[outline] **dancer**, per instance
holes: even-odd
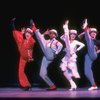
[[[32,61],[33,61],[32,55],[34,46],[35,45],[35,41],[33,37],[32,38],[33,34],[33,31],[29,28],[25,29],[27,28],[22,28],[21,31],[16,30],[15,27],[15,22],[14,24],[15,20],[15,19],[12,20],[13,32],[13,36],[15,40],[18,47],[18,50],[20,54],[20,58],[18,72],[18,76],[20,85],[22,89],[27,91],[28,90],[31,88],[31,85],[28,79],[27,78],[27,77],[24,71],[25,71],[26,65],[28,63]]]
[[[40,75],[43,80],[49,85],[49,88],[46,90],[56,90],[57,88],[54,84],[50,79],[48,76],[47,69],[50,63],[52,63],[57,54],[60,52],[63,46],[60,42],[56,39],[58,35],[57,31],[54,29],[48,30],[43,34],[40,33],[39,29],[37,29],[34,23],[31,24],[33,25],[32,29],[35,33],[37,39],[39,43],[44,55],[42,61],[40,69]],[[47,35],[51,38],[48,40],[47,40],[43,37],[46,35]]]
[[[70,91],[75,90],[76,90],[77,86],[75,82],[73,81],[73,77],[76,78],[80,78],[80,76],[78,72],[77,65],[77,57],[76,52],[77,52],[82,49],[85,45],[82,43],[76,40],[75,39],[77,35],[77,31],[73,29],[69,30],[68,27],[68,25],[69,21],[67,20],[63,26],[64,31],[64,35],[61,36],[61,38],[65,43],[66,47],[65,52],[66,50],[66,55],[63,57],[60,67],[63,72],[64,75],[68,80],[71,86],[70,90],[69,88]]]
[[[97,55],[100,51],[100,49],[97,48],[100,47],[100,40],[96,40],[96,37],[98,32],[96,28],[89,28],[88,25],[87,19],[85,19],[82,27],[84,30],[85,31],[78,36],[81,37],[83,36],[81,35],[85,35],[85,39],[87,47],[87,52],[85,56],[85,58],[84,71],[86,76],[90,82],[91,83],[91,87],[87,90],[94,90],[98,88],[94,80],[92,69],[93,62],[96,60],[97,56]]]

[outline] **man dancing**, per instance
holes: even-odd
[[[48,76],[47,69],[50,63],[52,63],[57,54],[60,52],[63,46],[56,38],[58,35],[57,31],[54,29],[48,30],[43,34],[40,33],[39,28],[38,30],[33,22],[32,25],[33,27],[32,28],[33,32],[35,32],[36,37],[39,43],[44,55],[42,61],[40,69],[40,75],[43,80],[49,85],[49,88],[46,90],[56,90],[56,88],[57,88],[54,84],[50,79]],[[43,37],[46,35],[48,35],[50,39],[48,40],[47,40]]]

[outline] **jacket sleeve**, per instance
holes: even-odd
[[[56,43],[57,49],[55,53],[56,54],[57,54],[62,50],[63,46],[58,40]]]
[[[21,32],[16,30],[13,30],[13,36],[17,44],[18,44],[23,41],[23,36]]]

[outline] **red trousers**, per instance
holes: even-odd
[[[19,67],[18,76],[20,84],[22,87],[31,86],[31,85],[25,73],[25,70],[24,70],[26,66],[27,61],[25,60],[21,57],[20,56]]]
[[[20,53],[20,58],[19,65],[18,74],[19,82],[22,87],[31,86],[31,85],[25,73],[25,70],[26,64],[29,60],[29,58],[33,57],[32,56],[33,49],[32,51],[32,49],[29,51],[30,55],[30,57],[28,56],[28,49],[31,48],[33,48],[35,43],[35,40],[31,37],[28,41],[27,43],[26,41],[23,37],[22,33],[19,31],[13,31],[13,35],[18,47],[18,49]]]

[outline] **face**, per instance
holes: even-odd
[[[26,32],[25,34],[25,38],[28,39],[32,36],[29,32]]]
[[[97,33],[95,32],[91,32],[90,35],[92,39],[95,39],[97,35]]]
[[[50,32],[49,35],[50,39],[56,38],[56,36],[54,32]]]
[[[76,37],[77,36],[73,33],[71,33],[70,36],[70,40],[74,40]]]

